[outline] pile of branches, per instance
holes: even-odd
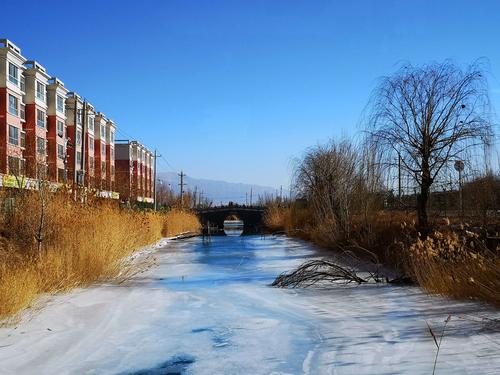
[[[353,283],[353,282],[359,284],[366,283],[370,280],[362,278],[356,274],[355,270],[347,267],[342,267],[328,260],[314,260],[303,263],[298,269],[290,273],[283,273],[278,276],[271,285],[274,286],[284,288],[307,287],[311,286],[320,282],[334,282],[346,284]]]
[[[359,276],[353,268],[341,266],[329,260],[312,260],[304,263],[294,271],[289,273],[285,272],[278,276],[271,285],[275,287],[286,288],[309,287],[319,283],[329,282],[341,284],[348,284],[352,283],[361,284],[371,282],[379,283],[382,282],[393,284],[405,285],[412,284],[412,280],[408,276],[403,276],[390,280],[386,277],[382,277],[378,272],[374,273],[368,271],[368,276],[364,278]]]

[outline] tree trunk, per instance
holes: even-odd
[[[418,229],[420,233],[421,238],[426,238],[429,233],[429,226],[427,210],[427,205],[429,200],[430,188],[433,181],[431,177],[430,170],[427,163],[424,162],[422,174],[422,181],[420,187],[420,193],[417,198],[417,207]]]
[[[421,235],[424,239],[428,233],[428,222],[427,209],[427,205],[429,194],[429,186],[422,184],[420,193],[417,197],[417,209],[418,229]]]

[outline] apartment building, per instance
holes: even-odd
[[[65,103],[66,109],[66,132],[68,140],[67,149],[68,170],[67,171],[69,177],[68,180],[79,184],[83,184],[83,168],[82,170],[83,161],[82,157],[83,151],[83,107],[84,103],[81,97],[77,94],[73,92],[68,92]]]
[[[35,61],[26,61],[24,65],[25,91],[23,99],[25,106],[25,121],[24,128],[26,135],[25,157],[26,161],[26,175],[31,178],[44,178],[48,178],[47,150],[47,99],[46,88],[50,77],[43,66]]]
[[[69,181],[67,172],[68,162],[67,148],[68,142],[66,127],[66,116],[65,101],[68,91],[65,87],[63,82],[57,78],[53,77],[48,80],[47,91],[47,141],[48,145],[47,149],[48,169],[48,177],[50,181],[65,183]]]
[[[100,196],[117,198],[115,175],[115,143],[116,124],[105,116],[75,92],[70,92],[61,80],[48,74],[45,68],[37,61],[24,58],[19,47],[7,39],[0,39],[0,186],[19,187],[18,176],[23,176],[23,187],[36,188],[36,181],[42,178],[55,184],[68,183],[97,190]]]
[[[121,140],[115,142],[115,155],[117,187],[120,194],[121,199],[131,201],[135,201],[153,203],[152,160],[152,152],[139,142],[126,140]]]
[[[95,169],[95,186],[97,189],[104,190],[108,188],[107,177],[107,161],[106,157],[107,153],[107,143],[106,134],[107,124],[108,120],[104,114],[99,112],[95,115],[94,128],[94,147]]]
[[[115,170],[115,145],[116,125],[112,120],[108,119],[106,123],[106,188],[111,191],[116,191]]]
[[[92,188],[96,188],[95,181],[95,147],[94,139],[95,111],[94,107],[90,103],[86,103],[84,110],[84,126],[83,137],[84,149],[83,153],[84,163],[85,176],[84,181],[84,186]]]
[[[26,60],[21,54],[20,48],[10,41],[3,38],[0,42],[0,173],[13,175],[24,174],[26,165],[24,157],[25,141],[26,140],[24,131],[25,117],[25,111],[23,102],[24,90],[24,78],[23,73]]]

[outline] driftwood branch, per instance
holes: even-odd
[[[273,286],[284,288],[307,287],[322,281],[342,283],[344,284],[355,283],[359,284],[368,282],[368,280],[359,277],[354,270],[346,267],[342,267],[330,261],[324,260],[312,260],[303,264],[297,269],[290,273],[283,273],[276,278],[272,285]]]
[[[339,265],[329,260],[312,260],[304,263],[292,272],[285,272],[279,275],[270,286],[285,288],[309,287],[318,283],[331,282],[329,283],[348,284],[352,283],[361,284],[372,282],[377,283],[384,282],[396,285],[405,285],[412,284],[412,279],[404,275],[391,280],[379,274],[378,268],[375,273],[367,271],[368,276],[364,278],[357,275],[356,271],[352,268]]]

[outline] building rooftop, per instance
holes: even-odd
[[[21,55],[21,49],[14,44],[14,43],[7,39],[0,39],[0,48],[6,48],[11,50],[19,55]]]
[[[51,84],[62,86],[64,86],[64,84],[61,80],[56,77],[51,77],[50,79],[49,77],[48,83]]]
[[[36,61],[32,60],[28,61],[27,60],[24,64],[27,69],[34,69],[43,73],[46,75],[46,70],[41,64]]]

